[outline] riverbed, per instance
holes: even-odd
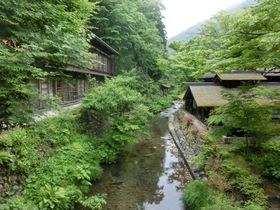
[[[175,145],[169,134],[168,123],[168,117],[176,108],[172,108],[160,114],[151,121],[150,128],[150,138],[143,140],[136,144],[130,144],[126,146],[116,163],[105,167],[101,178],[97,182],[93,183],[90,194],[105,193],[107,202],[103,209],[106,210],[183,210],[184,208],[181,198],[181,190],[184,185],[191,180],[191,176],[183,162]]]

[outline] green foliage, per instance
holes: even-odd
[[[165,29],[162,20],[161,10],[162,6],[160,0],[138,0],[134,1],[126,0],[118,1],[120,0],[104,0],[99,3],[100,8],[99,15],[92,18],[93,32],[102,38],[115,48],[122,55],[115,59],[116,61],[116,67],[119,72],[125,69],[131,69],[136,68],[154,78],[158,78],[161,76],[161,72],[157,64],[157,59],[163,56],[165,49],[165,44],[166,40],[165,33]]]
[[[249,169],[245,165],[245,167],[240,164],[240,157],[237,161],[233,161],[233,157],[231,161],[230,159],[224,161],[222,166],[223,174],[226,178],[229,181],[230,185],[237,187],[241,192],[242,194],[246,196],[248,200],[244,203],[249,204],[256,204],[263,207],[266,206],[267,202],[266,200],[267,198],[264,193],[264,190],[260,187],[261,185],[261,180],[260,176],[252,174],[251,173]]]
[[[9,158],[14,156],[13,161],[6,166],[13,174],[25,174],[27,178],[24,189],[20,197],[13,197],[7,200],[6,204],[2,204],[1,209],[15,209],[16,204],[20,203],[18,209],[28,209],[24,206],[34,205],[31,209],[68,209],[82,197],[83,192],[87,191],[93,179],[97,178],[101,172],[99,164],[101,158],[99,154],[95,138],[93,136],[83,133],[75,116],[72,112],[67,112],[57,117],[48,118],[37,123],[27,128],[17,128],[3,133],[0,137],[0,144],[4,151],[10,151]]]
[[[64,207],[70,207],[68,206],[67,205],[67,200],[69,199],[67,196],[66,191],[64,188],[58,187],[53,187],[47,184],[48,185],[46,185],[38,190],[38,197],[42,197],[43,198],[41,202],[39,204],[39,208],[41,209],[45,208],[46,209],[60,209],[58,205],[60,205]]]
[[[5,148],[10,148],[10,149],[15,157],[15,161],[11,165],[11,169],[18,171],[25,174],[28,174],[41,164],[41,162],[44,158],[48,158],[51,153],[57,148],[68,144],[75,141],[76,138],[80,138],[80,134],[76,132],[79,129],[73,115],[65,113],[66,114],[60,117],[50,118],[46,119],[35,124],[26,129],[18,128],[8,131],[4,132],[0,137],[0,145]]]
[[[209,125],[222,125],[215,130],[221,131],[222,130],[225,135],[230,134],[235,131],[244,132],[244,137],[253,137],[252,147],[258,147],[261,141],[267,140],[275,136],[279,135],[279,131],[276,123],[272,123],[272,111],[273,106],[271,105],[259,103],[258,100],[264,97],[262,93],[258,91],[258,88],[254,87],[242,87],[237,94],[225,92],[224,96],[228,103],[223,106],[216,109],[211,115],[207,121]],[[249,146],[247,141],[247,147]]]
[[[182,197],[183,201],[187,208],[189,208],[195,210],[221,209],[238,210],[244,209],[247,210],[263,210],[264,208],[258,204],[251,202],[253,203],[248,203],[243,207],[238,203],[229,198],[226,194],[221,191],[214,189],[209,185],[208,186],[207,181],[195,180],[196,181],[192,181],[186,185],[183,191],[183,195]]]
[[[0,33],[0,124],[0,128],[10,125],[21,124],[31,121],[36,107],[36,95],[28,83],[33,79],[41,79],[46,77],[47,73],[44,69],[45,66],[63,67],[69,64],[85,67],[90,66],[94,57],[89,51],[90,46],[87,41],[86,29],[88,21],[96,7],[94,4],[90,3],[86,0],[72,0],[52,1],[53,0],[42,1],[28,0],[16,1],[9,0],[0,2],[0,28],[2,29]]]
[[[85,198],[81,201],[80,202],[84,207],[89,208],[93,210],[102,210],[102,206],[106,204],[106,200],[105,199],[106,195],[102,194],[97,194],[99,195],[92,196],[88,198]]]
[[[117,141],[122,144],[128,141],[133,141],[135,140],[134,136],[135,132],[142,131],[146,127],[150,113],[148,109],[144,104],[144,98],[140,93],[133,89],[133,85],[137,82],[136,78],[124,76],[119,76],[105,82],[105,84],[101,87],[96,86],[89,91],[83,101],[81,112],[81,118],[87,128],[95,133],[95,134],[103,136],[105,138],[110,138],[114,141]],[[107,135],[103,135],[105,130]]]
[[[223,145],[212,136],[208,134],[203,137],[203,143],[201,146],[201,151],[195,161],[200,163],[201,167],[203,167],[208,177],[209,184],[214,187],[214,188],[224,192],[234,192],[238,191],[242,197],[243,202],[238,206],[243,206],[245,209],[250,206],[258,206],[259,209],[263,209],[267,204],[267,198],[261,185],[262,180],[260,176],[252,173],[250,166],[243,156],[243,149],[242,151],[243,144],[238,143],[240,142],[224,145]],[[251,154],[246,152],[245,157]]]
[[[13,161],[13,155],[12,155],[8,152],[4,151],[0,151],[0,165],[3,165],[9,163]]]
[[[0,209],[5,210],[30,210],[28,209],[36,210],[39,208],[33,204],[32,201],[28,200],[21,196],[15,196],[5,202],[4,204],[0,204]]]
[[[279,52],[279,47],[280,43],[279,34],[280,29],[279,20],[279,0],[258,0],[256,4],[239,11],[229,13],[223,12],[212,18],[202,26],[199,34],[193,37],[184,43],[175,43],[170,46],[177,52],[164,62],[163,66],[170,75],[175,71],[177,76],[169,76],[179,82],[196,78],[206,72],[212,71],[219,72],[230,71],[236,69],[243,70],[264,68],[268,70],[280,67]]]
[[[87,94],[81,106],[81,114],[80,118],[84,128],[87,130],[92,132],[100,138],[97,146],[98,150],[98,154],[101,158],[102,162],[108,162],[110,163],[115,160],[117,154],[127,142],[136,141],[137,139],[135,136],[136,133],[145,133],[148,124],[148,120],[151,116],[151,113],[148,107],[150,105],[146,101],[146,97],[136,90],[138,81],[136,77],[137,76],[127,75],[116,77],[110,80],[106,80],[104,86],[94,86]]]
[[[208,185],[206,181],[200,181],[196,180],[191,182],[184,188],[183,192],[183,196],[182,198],[185,204],[189,208],[195,210],[199,210],[203,208],[204,207],[208,206],[210,202],[209,197],[210,199],[210,193]]]
[[[280,168],[279,161],[277,161],[280,157],[280,143],[279,139],[273,139],[266,142],[261,145],[261,150],[256,153],[251,153],[247,156],[248,160],[250,160],[253,166],[257,168],[259,172],[260,173],[265,176],[279,180],[280,180]]]

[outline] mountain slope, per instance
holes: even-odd
[[[178,34],[168,40],[168,45],[174,41],[186,41],[190,39],[192,37],[198,33],[199,33],[200,28],[204,23],[205,22],[200,22],[193,26]],[[233,12],[235,11],[254,4],[254,0],[246,0],[240,4],[232,6],[232,7],[226,9],[225,11],[229,12]]]

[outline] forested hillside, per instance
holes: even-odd
[[[200,30],[201,26],[206,22],[201,22],[203,23],[198,23],[195,25],[189,28],[175,36],[168,39],[168,44],[170,44],[174,41],[187,41],[192,37],[200,33]],[[229,12],[233,12],[237,10],[239,10],[247,6],[253,5],[254,3],[254,1],[252,0],[246,0],[240,4],[233,6],[224,10],[224,11]]]
[[[93,16],[91,23],[93,27],[92,31],[110,44],[119,51],[121,56],[117,57],[117,70],[119,71],[135,68],[147,73],[154,78],[158,78],[162,75],[157,65],[157,59],[162,56],[165,51],[166,41],[165,27],[162,21],[161,11],[162,7],[160,0],[140,0],[132,1],[126,0],[122,1],[114,0],[104,0],[99,5],[99,15]]]
[[[199,144],[198,148],[199,152],[191,158],[191,162],[198,165],[206,174],[208,180],[194,181],[187,185],[183,193],[183,199],[188,208],[197,210],[204,209],[235,209],[258,210],[279,208],[279,199],[274,197],[279,197],[280,168],[278,159],[280,159],[279,118],[272,113],[279,113],[280,105],[279,79],[272,82],[268,80],[264,82],[252,83],[244,80],[241,84],[227,86],[216,81],[213,87],[222,87],[222,99],[226,100],[226,104],[215,107],[210,112],[209,117],[202,119],[208,126],[209,130],[204,132],[195,127],[195,118],[187,112],[181,116],[181,122],[187,141],[190,145]],[[212,83],[199,81],[195,83],[204,73],[215,72],[218,76],[236,70],[242,73],[263,70],[267,73],[278,70],[280,66],[280,14],[279,0],[260,0],[254,5],[243,10],[228,13],[222,12],[202,25],[199,33],[184,42],[174,42],[169,46],[176,52],[167,58],[160,61],[161,66],[167,73],[172,84],[181,84],[181,90],[187,91],[185,95],[195,93],[194,99],[185,98],[186,104],[189,101],[196,105],[190,106],[187,110],[199,117],[192,109],[199,110],[197,102],[201,99],[213,99],[214,104],[217,100],[215,91],[205,91],[206,89],[211,90]],[[257,100],[264,97],[272,103],[262,103]],[[184,85],[186,81],[192,81],[194,85]],[[268,189],[274,189],[273,194],[269,193]],[[233,139],[228,141],[224,137],[229,137]],[[266,86],[270,82],[271,87]]]
[[[119,51],[120,55],[115,58],[117,72],[126,72],[135,68],[139,72],[145,73],[155,79],[159,79],[162,74],[157,65],[157,60],[164,55],[166,39],[164,26],[162,22],[161,11],[162,7],[160,1],[151,0],[143,1],[128,1],[105,0],[101,2],[95,1],[61,1],[57,2],[49,1],[39,2],[26,0],[18,2],[9,0],[0,3],[0,25],[3,29],[0,33],[1,46],[0,93],[0,116],[1,124],[24,123],[31,120],[36,103],[36,95],[26,81],[56,76],[63,73],[63,69],[69,65],[73,65],[80,68],[93,68],[95,55],[89,51],[91,47],[88,41],[88,35],[90,31],[101,37]],[[21,104],[21,110],[16,109]]]
[[[61,0],[57,1],[49,0],[44,1],[28,0],[15,1],[14,0],[0,1],[0,160],[0,209],[23,209],[73,209],[76,204],[92,209],[101,209],[106,202],[105,195],[99,194],[89,197],[85,196],[89,189],[92,181],[98,179],[102,171],[101,164],[108,164],[115,161],[123,147],[129,142],[138,142],[137,136],[145,136],[149,119],[170,103],[171,99],[168,95],[161,92],[159,81],[163,75],[156,61],[164,56],[166,43],[165,32],[161,12],[162,6],[159,0],[132,1],[128,0],[106,0],[100,1],[90,0]],[[92,32],[102,38],[119,52],[119,56],[115,57],[118,76],[111,79],[104,78],[103,85],[97,84],[93,78],[89,79],[90,88],[85,95],[80,108],[73,111],[66,111],[62,109],[59,116],[48,118],[34,123],[34,113],[42,113],[38,108],[38,91],[32,84],[33,79],[44,81],[51,78],[64,78],[71,79],[71,74],[66,74],[65,69],[69,66],[82,70],[93,69],[96,62],[96,55],[92,51],[91,40]],[[56,96],[54,105],[59,107],[59,100]]]
[[[87,67],[93,65],[94,56],[89,51],[90,46],[87,40],[88,19],[97,11],[97,6],[87,1],[59,1],[59,3],[52,1],[46,1],[42,2],[25,0],[21,1],[0,1],[0,25],[1,29],[0,36],[0,85],[0,128],[4,123],[7,125],[14,123],[24,123],[31,120],[32,113],[32,109],[35,105],[34,97],[36,97],[32,91],[30,85],[26,82],[35,79],[42,79],[52,75],[61,73],[60,68],[70,64],[82,67]],[[44,66],[52,66],[56,68],[45,71]],[[17,109],[20,105],[21,109]]]
[[[162,59],[162,68],[167,70],[172,69],[172,76],[169,74],[178,83],[188,80],[194,79],[208,71],[214,71],[218,72],[229,71],[236,69],[242,70],[251,69],[265,68],[269,69],[274,68],[278,68],[280,64],[279,55],[279,13],[278,0],[264,0],[253,6],[241,11],[230,13],[223,12],[206,22],[201,28],[201,32],[184,43],[174,42],[170,45],[177,53],[169,57],[168,61]]]
[[[257,0],[255,5],[242,10],[230,9],[230,13],[222,12],[204,23],[200,23],[188,30],[193,35],[184,42],[173,42],[170,46],[176,53],[166,56],[166,35],[161,12],[163,8],[160,0],[5,0],[0,3],[0,210],[102,209],[110,197],[102,191],[93,191],[97,183],[111,164],[116,167],[108,176],[107,194],[117,194],[112,189],[127,189],[132,197],[136,191],[142,203],[132,203],[139,208],[145,208],[146,204],[156,205],[164,199],[163,188],[169,188],[160,181],[181,183],[173,187],[179,207],[183,199],[187,207],[194,210],[209,209],[229,209],[262,210],[268,208],[268,199],[262,183],[266,178],[276,190],[280,178],[279,163],[279,120],[272,120],[274,112],[280,110],[279,92],[260,87],[255,80],[248,86],[241,86],[239,94],[223,94],[228,103],[212,111],[206,122],[209,129],[180,107],[184,103],[174,102],[172,107],[157,115],[175,99],[183,99],[178,95],[187,90],[184,82],[197,80],[203,74],[210,71],[220,73],[235,70],[252,70],[263,69],[268,71],[280,68],[280,13],[279,0]],[[177,127],[171,128],[186,136],[187,141],[185,147],[196,151],[192,161],[205,171],[208,181],[196,181],[189,183],[186,177],[191,178],[190,167],[182,167],[178,153],[173,153],[176,149],[167,127],[173,123]],[[147,140],[144,144],[131,153],[136,159],[125,161],[131,166],[138,169],[122,177],[118,167],[122,167],[118,158],[122,156],[125,147]],[[225,134],[243,133],[246,141],[229,144],[220,141]],[[70,109],[64,109],[62,92],[72,96],[76,105]],[[96,36],[103,47],[108,49],[103,51],[92,43]],[[45,107],[39,107],[43,91],[47,96]],[[135,189],[145,181],[148,192]],[[256,102],[256,98],[271,100],[264,105]],[[178,162],[167,162],[167,157],[173,160],[175,155]],[[133,183],[123,181],[133,175]],[[120,193],[123,201],[129,199],[127,195]],[[151,122],[157,124],[151,133]],[[152,139],[158,142],[154,145],[149,145]],[[114,75],[113,58],[117,68]],[[180,200],[180,191],[186,183]],[[248,0],[241,7],[252,2]],[[169,196],[174,198],[172,190]],[[154,155],[159,157],[150,159]]]

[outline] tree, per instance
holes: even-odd
[[[43,79],[49,74],[55,74],[60,73],[58,69],[70,64],[82,67],[87,67],[91,65],[94,57],[89,51],[90,46],[87,40],[86,30],[88,21],[96,7],[95,4],[91,3],[86,0],[48,0],[44,1],[28,0],[9,0],[0,2],[0,85],[0,129],[3,124],[22,123],[29,121],[25,116],[32,116],[32,108],[35,104],[31,99],[33,96],[29,82],[33,79]],[[45,66],[51,66],[55,68],[46,71]],[[17,112],[20,108],[21,113]]]
[[[280,15],[279,0],[258,0],[254,6],[247,7],[242,10],[231,13],[222,12],[205,23],[201,28],[200,33],[195,36],[185,43],[175,43],[170,46],[175,49],[176,53],[170,57],[168,61],[165,65],[169,69],[169,74],[175,69],[177,73],[181,75],[180,80],[194,79],[203,74],[210,71],[221,72],[235,70],[248,70],[264,69],[269,70],[275,68],[279,68],[280,64]]]
[[[160,1],[154,0],[150,0],[142,1],[138,0],[134,1],[126,0],[105,0],[99,3],[100,8],[99,15],[92,18],[93,32],[102,38],[119,52],[121,56],[115,58],[116,62],[116,68],[118,72],[135,68],[150,75],[152,77],[157,79],[161,76],[161,72],[157,64],[157,59],[163,56],[165,49],[165,30],[161,18],[161,6]]]
[[[235,131],[243,132],[246,138],[247,142],[247,147],[249,147],[249,141],[248,137],[252,137],[254,145],[252,146],[258,147],[260,142],[271,139],[271,137],[279,135],[278,127],[276,123],[273,123],[272,119],[273,109],[274,106],[279,106],[279,100],[271,102],[266,96],[261,88],[254,87],[250,87],[246,86],[241,88],[239,92],[235,93],[231,93],[225,92],[224,95],[225,99],[228,101],[225,105],[214,110],[214,111],[208,119],[208,125],[221,125],[221,127],[215,130],[221,131],[225,134],[230,134]]]
[[[130,76],[122,76],[120,75],[110,80],[106,80],[103,86],[99,86],[95,85],[86,95],[81,106],[81,120],[83,123],[85,128],[96,135],[104,138],[112,145],[114,141],[116,144],[124,145],[126,142],[136,140],[135,132],[143,132],[147,125],[148,120],[151,114],[148,107],[145,104],[145,97],[135,89],[137,81],[136,77]]]

